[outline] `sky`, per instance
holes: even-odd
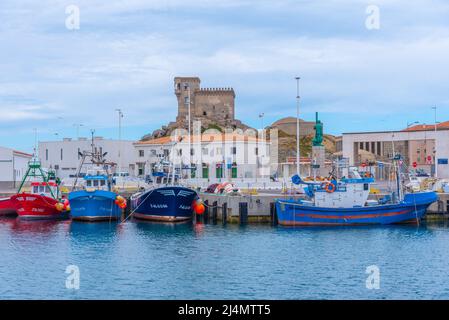
[[[258,129],[261,125],[260,113],[264,113],[263,123],[267,125],[283,117],[296,115],[296,76],[300,76],[300,118],[313,121],[315,112],[319,112],[326,133],[338,135],[343,132],[393,130],[399,130],[416,121],[434,124],[433,106],[437,106],[437,121],[449,121],[449,2],[442,0],[271,0],[146,0],[1,0],[0,8],[0,146],[32,152],[36,129],[38,140],[54,140],[66,137],[76,138],[79,123],[79,136],[89,136],[89,129],[95,129],[95,134],[107,138],[118,138],[118,107],[124,112],[122,138],[135,140],[176,119],[177,104],[173,89],[173,77],[178,76],[199,76],[204,87],[233,87],[236,93],[236,118]],[[65,9],[72,4],[79,8],[79,29],[67,28],[66,21],[72,14]],[[373,16],[369,6],[378,8],[378,28],[368,28],[367,24]]]

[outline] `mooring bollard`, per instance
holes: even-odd
[[[126,198],[127,205],[122,211],[122,221],[128,219],[131,213],[131,202],[130,198]]]
[[[270,204],[270,208],[271,224],[274,226],[278,225],[278,220],[276,211],[276,207],[274,202],[271,202]]]
[[[205,206],[204,217],[204,223],[208,223],[209,221],[209,201],[207,200],[204,201]]]
[[[212,205],[213,206],[212,209],[212,222],[215,226],[217,223],[218,208],[218,204],[217,201],[214,201]]]
[[[239,205],[239,216],[240,224],[242,225],[247,224],[248,220],[248,203],[246,202],[240,202]]]
[[[225,225],[227,224],[227,203],[223,203],[222,208],[222,224]]]

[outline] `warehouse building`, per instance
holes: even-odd
[[[382,161],[389,162],[394,154],[402,154],[405,164],[412,169],[420,169],[433,176],[435,174],[440,178],[449,178],[449,120],[435,125],[418,125],[399,131],[360,132],[344,133],[342,139],[343,157],[348,159],[350,165],[360,165],[375,161]]]
[[[92,140],[85,138],[72,139],[70,138],[65,138],[61,141],[53,141],[39,142],[39,157],[44,168],[50,168],[55,170],[58,177],[64,178],[75,175],[81,159],[80,152],[92,150]],[[123,141],[106,139],[99,137],[94,137],[94,149],[100,153],[107,153],[105,157],[108,162],[112,162],[116,164],[115,171],[126,172],[133,176],[135,169],[135,162],[133,141],[121,140]]]
[[[26,172],[28,166],[28,162],[32,159],[32,155],[24,152],[22,152],[8,148],[0,147],[0,190],[4,191],[18,187],[18,185],[23,178]]]

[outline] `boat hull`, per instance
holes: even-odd
[[[17,212],[16,207],[14,203],[9,196],[6,198],[0,198],[0,216],[10,216],[17,215]]]
[[[178,222],[187,221],[191,219],[193,215],[193,209],[192,204],[198,197],[196,192],[188,188],[177,186],[169,186],[149,190],[139,195],[131,200],[132,209],[134,218],[153,221],[170,222]]]
[[[34,194],[26,193],[21,193],[15,195],[11,197],[11,201],[12,201],[16,208],[18,216],[25,219],[62,219],[67,217],[67,214],[57,210],[55,205],[59,202],[52,198],[46,196]]]
[[[276,208],[279,224],[286,226],[311,226],[366,225],[379,224],[383,225],[401,223],[418,223],[420,219],[424,216],[429,206],[438,199],[435,192],[425,192],[423,193],[407,194],[402,202],[397,204],[347,208],[325,208],[302,204],[295,200],[284,200],[278,199],[276,202]]]
[[[71,216],[73,220],[88,221],[100,221],[119,220],[122,214],[122,210],[115,202],[117,195],[118,194],[108,191],[97,190],[90,192],[82,190],[69,193],[68,197],[71,210]]]

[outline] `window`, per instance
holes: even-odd
[[[188,105],[189,101],[188,97],[184,97],[184,104],[187,105]]]
[[[103,155],[103,150],[101,146],[100,149],[100,154]]]
[[[78,154],[77,155],[79,161],[80,158],[80,148],[78,148]]]
[[[157,152],[156,154],[156,150],[151,150],[151,154],[152,156],[156,156]]]
[[[204,155],[208,155],[208,149],[207,148],[203,148],[202,150],[202,154]]]
[[[381,155],[381,142],[377,142],[377,155]]]
[[[194,156],[195,152],[193,151],[195,151],[192,147],[190,150],[190,155],[193,156]]]
[[[61,147],[60,154],[60,159],[62,162],[63,158],[63,150]]]
[[[177,89],[180,90],[181,89],[181,85],[179,82],[177,85]]]
[[[87,180],[86,183],[87,187],[91,187],[92,185],[92,181],[91,180]]]
[[[144,157],[144,150],[139,150],[139,157]]]
[[[207,116],[207,112],[203,111],[203,116]]]
[[[106,182],[105,180],[101,180],[100,182],[101,186],[105,186]]]
[[[93,180],[93,185],[94,187],[98,187],[99,183],[99,181],[97,180]]]
[[[46,161],[48,161],[48,149],[46,149]]]
[[[257,146],[255,149],[255,155],[258,155],[259,154],[259,150]]]
[[[222,148],[220,147],[219,146],[216,150],[216,154],[218,155],[222,155]]]
[[[189,86],[188,83],[184,83],[184,90],[187,90]]]
[[[232,155],[236,155],[237,151],[236,153],[237,149],[236,147],[231,147],[231,153]]]
[[[359,145],[359,149],[363,150],[364,149],[364,145],[363,142],[360,142]]]

